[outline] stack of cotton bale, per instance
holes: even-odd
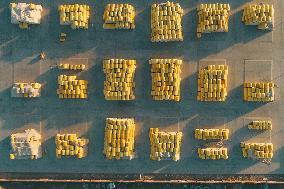
[[[180,88],[181,76],[180,78],[182,60],[178,59],[151,59],[149,62],[151,65],[152,87],[151,94],[154,100],[169,100],[180,101],[181,97],[180,96]]]
[[[42,139],[41,134],[37,131],[33,129],[28,129],[23,132],[17,133],[11,135],[11,145],[12,149],[10,155],[10,159],[37,159],[42,157]]]
[[[275,93],[274,90],[275,84],[271,82],[247,82],[245,83],[244,84],[244,100],[247,101],[251,101],[266,102],[270,102],[274,101],[275,97]]]
[[[88,146],[89,140],[84,138],[80,138],[75,134],[57,134],[55,138],[56,150],[56,156],[57,158],[61,158],[63,156],[75,156],[78,158],[83,158],[87,156],[88,152]]]
[[[68,64],[64,63],[66,64],[59,64],[58,67],[59,69],[64,70],[72,70],[77,71],[75,70],[82,71],[86,69],[86,65],[84,64]]]
[[[73,99],[86,99],[87,97],[87,95],[88,81],[84,80],[79,80],[78,81],[77,76],[58,75],[58,86],[57,93],[60,99],[66,99],[64,98]]]
[[[209,65],[209,66],[205,68],[200,70],[198,76],[198,93],[197,100],[202,101],[225,101],[227,96],[228,80],[228,66],[226,65]]]
[[[272,122],[269,120],[254,120],[256,121],[252,121],[248,126],[248,129],[261,130],[272,130]]]
[[[274,10],[273,5],[265,4],[260,4],[258,5],[256,4],[252,4],[245,7],[243,13],[242,20],[245,24],[246,25],[257,25],[257,28],[261,30],[273,30],[274,24]]]
[[[151,8],[151,41],[154,42],[159,42],[178,41],[183,41],[182,26],[182,22],[183,10],[179,4],[180,3],[175,3],[167,1],[166,3],[158,4],[153,4]]]
[[[227,148],[221,147],[223,148],[198,148],[198,156],[199,158],[204,160],[205,159],[217,160],[222,159],[226,159],[224,160],[228,159],[228,152]]]
[[[105,9],[103,17],[104,22],[103,27],[105,29],[134,29],[135,27],[135,10],[133,6],[129,4],[108,4]]]
[[[21,97],[26,98],[31,98],[40,97],[41,95],[41,89],[42,85],[39,83],[14,83],[11,91],[11,95],[12,97],[16,97],[21,98]]]
[[[37,5],[32,3],[10,3],[11,15],[11,23],[14,24],[19,24],[19,27],[22,29],[27,29],[29,25],[34,24],[40,24],[41,22],[42,13],[43,9],[41,5]]]
[[[195,139],[202,140],[209,140],[213,139],[218,140],[228,140],[229,136],[229,129],[195,129]]]
[[[255,157],[261,159],[271,159],[273,156],[273,144],[271,143],[251,143],[243,142],[239,144],[241,145],[243,157]]]
[[[221,4],[218,3],[214,4],[200,4],[197,9],[198,13],[198,20],[197,33],[197,37],[200,38],[202,33],[221,32],[228,32],[229,17],[230,9],[230,5],[228,4]]]
[[[134,100],[135,98],[134,91],[135,85],[134,78],[136,66],[136,60],[118,59],[108,59],[103,61],[103,70],[106,75],[106,78],[104,84],[104,91],[105,99],[108,100]]]
[[[158,130],[160,129],[156,128],[150,128],[150,130],[149,135],[151,148],[150,159],[159,161],[162,160],[171,160],[178,161],[180,158],[180,150],[182,139],[182,132],[163,132]]]
[[[104,148],[103,152],[107,158],[108,159],[127,159],[132,160],[135,156],[134,144],[135,132],[135,122],[133,118],[107,118],[106,121],[105,133],[104,144]]]
[[[71,4],[67,5],[60,5],[59,4],[58,9],[60,16],[60,25],[71,25],[71,28],[74,29],[88,29],[90,14],[90,8],[89,6],[84,4],[85,5],[74,4]]]

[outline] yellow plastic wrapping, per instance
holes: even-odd
[[[132,160],[135,156],[134,141],[135,143],[135,122],[133,118],[107,118],[106,121],[105,133],[104,144],[104,149],[103,153],[104,153],[107,159],[127,159]]]
[[[202,101],[225,101],[227,97],[228,79],[228,66],[226,65],[209,65],[209,66],[200,70],[198,76],[198,91],[197,100]]]
[[[135,85],[134,78],[136,66],[136,60],[118,59],[108,59],[103,61],[103,71],[106,75],[104,85],[104,95],[106,100],[134,100],[135,98],[134,91]]]
[[[181,99],[180,92],[180,88],[181,76],[180,78],[182,60],[178,59],[152,59],[148,62],[151,66],[152,85],[151,96],[152,96],[154,100],[167,100],[180,101]]]
[[[58,9],[60,17],[60,24],[63,25],[71,25],[71,28],[74,29],[88,29],[90,16],[90,8],[88,5],[84,5],[75,4],[71,5],[59,5]]]
[[[183,13],[184,12],[179,3],[176,3],[167,1],[166,3],[157,4],[153,4],[151,8],[151,41],[154,42],[160,42],[179,41],[183,41],[182,25],[182,21]]]

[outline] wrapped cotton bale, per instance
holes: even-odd
[[[244,85],[244,99],[245,101],[260,102],[271,102],[275,100],[275,94],[274,90],[275,84],[272,82],[245,82]]]
[[[158,4],[153,4],[151,8],[151,41],[154,42],[160,42],[179,41],[183,41],[182,24],[183,9],[181,7],[179,3],[175,3],[167,1],[166,3]]]
[[[66,5],[60,5],[59,4],[58,9],[60,16],[60,25],[71,25],[71,28],[74,29],[88,29],[90,16],[90,6],[85,4],[68,4]]]
[[[180,154],[182,138],[182,132],[163,132],[158,130],[160,129],[156,128],[150,128],[149,134],[151,151],[150,152],[150,159],[159,161],[162,160],[172,160],[176,161],[180,160]]]
[[[136,65],[136,60],[118,59],[108,59],[103,61],[103,70],[106,76],[105,79],[106,77],[104,84],[104,95],[106,100],[134,100],[135,98],[134,92],[135,84],[134,80]]]
[[[273,158],[273,144],[271,143],[257,143],[241,142],[240,145],[242,149],[242,153],[244,158],[252,157],[260,159],[269,159]]]
[[[84,64],[69,64],[65,63],[63,64],[59,64],[58,67],[59,69],[64,70],[72,70],[77,71],[75,70],[79,71],[82,71],[86,69],[86,65]]]
[[[108,159],[126,159],[130,160],[134,158],[135,156],[135,150],[134,146],[135,140],[135,122],[133,118],[107,118],[106,121],[105,131],[104,144],[104,148],[103,152],[107,158]]]
[[[180,93],[180,88],[181,76],[180,78],[182,60],[178,59],[151,59],[149,62],[151,65],[152,87],[151,94],[154,100],[167,100],[180,101],[181,98]]]
[[[128,4],[108,4],[105,9],[103,17],[104,22],[103,27],[105,29],[134,29],[135,27],[135,9],[132,5]]]
[[[272,122],[269,120],[256,120],[252,121],[249,125],[248,123],[248,129],[257,130],[272,130]]]
[[[214,4],[200,4],[197,9],[198,15],[198,16],[197,37],[200,38],[202,34],[202,33],[223,32],[228,32],[229,28],[228,26],[229,22],[230,5],[228,4],[222,4],[216,3]]]
[[[85,99],[87,98],[88,82],[89,81],[83,80],[79,80],[78,81],[77,76],[75,76],[59,75],[58,78],[58,84],[57,95],[58,95],[60,99],[67,99],[65,98],[72,99]]]
[[[202,140],[228,140],[229,136],[229,129],[195,129],[195,139]]]
[[[84,138],[80,138],[76,135],[78,134],[57,134],[55,138],[56,150],[56,157],[58,158],[65,157],[69,157],[71,156],[76,157],[80,159],[86,157],[88,153],[88,146],[89,140]]]
[[[198,76],[198,93],[197,100],[202,101],[225,101],[227,97],[228,79],[228,66],[226,65],[209,65],[209,66],[205,68],[200,70]]]
[[[244,9],[242,17],[242,22],[244,22],[246,26],[247,25],[256,25],[258,29],[263,30],[273,30],[274,24],[274,9],[273,5],[265,4],[258,4],[260,5],[254,4],[250,4],[252,5],[247,5]]]
[[[219,148],[198,148],[198,156],[199,158],[204,160],[208,159],[213,160],[218,160],[222,159],[227,160],[229,158],[228,153],[228,149],[223,147]]]

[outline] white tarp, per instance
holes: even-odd
[[[11,145],[12,149],[11,153],[15,155],[16,157],[16,159],[30,159],[31,156],[35,156],[36,159],[42,157],[42,152],[41,139],[42,141],[41,135],[40,133],[33,129],[28,129],[23,132],[14,134],[11,135]]]
[[[42,10],[43,10],[41,5],[35,5],[34,9],[31,9],[30,4],[24,3],[18,3],[11,6],[11,23],[14,24],[19,24],[19,22],[22,22],[30,24],[40,24],[41,20],[41,16]]]
[[[27,93],[29,98],[34,97],[40,97],[41,95],[41,88],[33,88],[31,84],[25,83],[23,83],[23,88],[20,88],[20,84],[18,83],[14,83],[14,84],[11,90],[11,96],[14,97],[24,97],[24,94]]]

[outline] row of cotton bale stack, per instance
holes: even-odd
[[[79,80],[78,81],[77,76],[58,75],[58,86],[57,93],[60,99],[66,98],[79,99],[86,99],[87,97],[88,81],[84,80]]]
[[[197,100],[202,101],[225,101],[227,96],[228,80],[228,66],[226,65],[209,65],[209,66],[200,70],[198,76],[198,93]]]
[[[197,37],[200,38],[202,34],[202,33],[221,32],[228,32],[229,17],[230,9],[230,5],[228,4],[221,4],[217,3],[215,4],[200,4],[197,9],[198,15],[198,16]]]
[[[11,23],[14,24],[19,24],[19,27],[22,29],[28,29],[28,26],[32,24],[40,24],[41,22],[42,15],[43,9],[41,5],[37,5],[32,3],[10,3],[11,15]]]
[[[178,41],[183,41],[182,24],[183,10],[180,5],[179,3],[175,3],[167,1],[166,3],[158,4],[153,4],[151,8],[151,41],[154,42],[159,42]]]
[[[182,24],[183,10],[179,4],[177,3],[167,1],[166,3],[154,4],[151,7],[151,42],[183,41]],[[229,25],[230,4],[224,4],[216,3],[214,4],[200,4],[197,8],[198,16],[197,37],[200,38],[202,33],[221,32],[228,32],[229,28],[228,23]],[[129,4],[108,4],[105,9],[103,16],[104,23],[103,26],[104,29],[135,29],[135,8]],[[272,30],[274,26],[274,10],[273,5],[265,4],[253,4],[245,6],[243,13],[242,20],[246,25],[257,25],[258,29],[265,30]],[[71,28],[76,29],[81,28],[88,29],[90,14],[90,6],[83,4],[70,4],[66,5],[59,5],[58,8],[60,15],[60,25],[71,25]],[[27,29],[29,24],[40,24],[43,9],[41,5],[22,3],[10,3],[11,13],[11,22],[14,24],[19,24],[20,28]]]
[[[221,147],[223,148],[198,148],[198,156],[199,158],[205,160],[203,159],[208,159],[215,160],[224,159],[224,160],[228,159],[229,155],[228,157],[228,152],[227,148]]]
[[[269,159],[273,158],[273,144],[271,143],[249,143],[243,142],[239,144],[241,145],[243,157],[255,157],[261,159]]]
[[[269,120],[254,120],[256,121],[252,121],[248,126],[248,129],[261,130],[272,130],[272,122]]]
[[[135,9],[132,5],[128,4],[108,4],[105,9],[103,17],[104,22],[103,27],[105,29],[135,29]]]
[[[150,159],[159,161],[162,160],[171,160],[178,161],[180,158],[180,151],[182,139],[182,132],[163,132],[158,130],[160,129],[156,128],[150,128],[149,136],[150,140],[150,144],[151,150],[150,155]]]
[[[88,146],[89,140],[84,138],[80,138],[75,134],[57,134],[55,138],[56,150],[56,156],[57,158],[61,158],[63,156],[75,156],[78,158],[83,158],[87,156],[88,152]]]
[[[213,139],[224,140],[228,140],[229,136],[229,129],[195,129],[195,139],[202,140],[209,140]]]
[[[33,129],[28,129],[23,132],[15,133],[11,135],[11,148],[10,159],[37,159],[42,157],[42,139],[41,134],[37,131]]]
[[[60,25],[71,25],[71,28],[74,29],[78,29],[82,28],[84,29],[88,29],[89,24],[90,12],[90,8],[88,5],[70,4],[68,5],[60,5],[59,4],[58,9],[60,16]]]
[[[58,67],[59,69],[64,70],[72,70],[77,71],[75,70],[82,71],[86,69],[86,65],[84,64],[68,64],[64,63],[66,64],[59,64]]]
[[[103,61],[103,71],[106,75],[106,78],[104,82],[104,95],[106,100],[134,100],[135,98],[134,91],[135,85],[134,78],[136,66],[136,60],[118,59],[108,59]]]
[[[275,85],[274,83],[270,82],[245,82],[244,85],[244,100],[247,101],[251,101],[266,102],[270,102],[274,101],[275,97],[274,89]]]
[[[180,96],[180,88],[181,76],[180,78],[182,60],[178,59],[151,59],[149,62],[151,65],[152,87],[151,94],[154,100],[169,100],[180,101],[181,97]]]
[[[133,118],[127,118],[129,119],[121,118],[107,118],[106,121],[105,131],[104,148],[103,152],[108,159],[114,159],[112,158],[121,159],[127,159],[132,160],[135,156],[134,142],[135,136],[135,122]]]
[[[262,4],[256,5],[257,4],[253,4],[246,6],[244,9],[242,17],[242,21],[246,24],[244,25],[257,25],[257,28],[263,30],[272,30],[274,26],[274,10],[273,5],[266,4]]]
[[[12,97],[25,98],[31,98],[40,97],[41,95],[41,89],[42,85],[39,83],[14,83],[12,88],[11,91],[11,95]]]

